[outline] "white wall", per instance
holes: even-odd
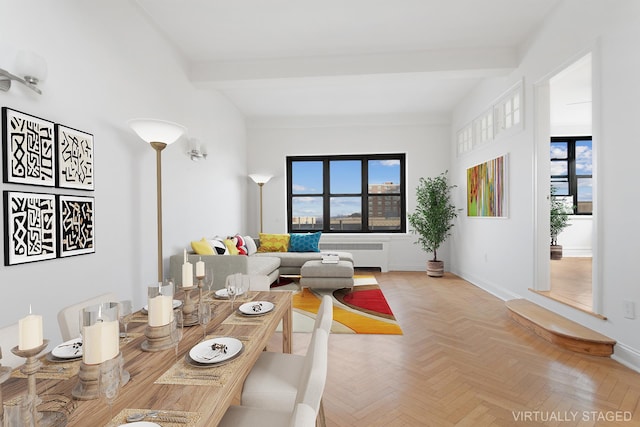
[[[450,160],[448,147],[449,129],[448,117],[443,118],[423,117],[354,117],[346,119],[327,118],[321,119],[255,120],[248,125],[248,169],[252,172],[268,173],[275,176],[263,188],[263,215],[264,233],[287,233],[286,196],[286,156],[296,155],[337,154],[406,153],[408,213],[415,209],[415,189],[420,177],[434,176],[446,170]],[[390,249],[389,270],[424,270],[427,256],[415,243],[415,235],[411,234],[391,235],[389,243]],[[248,211],[253,213],[249,220],[250,233],[256,236],[259,228],[258,189],[254,183],[254,190],[248,192]],[[448,264],[448,249],[446,245],[437,254]],[[375,235],[360,236],[356,238],[361,241],[367,238],[375,240]],[[350,236],[340,236],[347,240]]]
[[[510,157],[510,218],[497,220],[460,218],[452,250],[453,271],[503,298],[525,297],[617,340],[616,358],[640,371],[640,350],[639,319],[624,319],[623,303],[626,299],[640,305],[640,291],[634,266],[640,250],[640,230],[633,214],[640,209],[640,199],[628,195],[636,180],[635,171],[640,148],[629,136],[635,134],[635,123],[640,112],[637,100],[640,95],[640,87],[637,82],[640,74],[640,58],[637,54],[636,43],[640,38],[640,2],[629,0],[614,2],[595,0],[568,0],[561,3],[523,54],[521,65],[509,78],[492,80],[478,88],[454,111],[452,134],[478,114],[511,85],[524,77],[525,87],[525,117],[524,130],[507,138],[498,139],[484,149],[453,160],[452,171],[457,180],[463,180],[467,167],[505,153]],[[602,312],[609,320],[603,321],[532,293],[527,289],[534,288],[535,267],[534,262],[535,234],[534,216],[535,150],[533,85],[561,69],[590,49],[594,50],[594,67],[597,92],[594,96],[595,105],[594,135],[599,136],[596,162],[598,235],[596,241],[599,246],[599,280],[601,284]]]
[[[163,151],[164,245],[165,266],[169,255],[182,250],[191,241],[224,229],[243,229],[245,220],[243,204],[245,198],[245,134],[243,118],[224,97],[214,92],[199,92],[189,83],[181,60],[129,1],[89,2],[74,0],[47,2],[31,0],[2,0],[0,19],[0,67],[12,71],[17,50],[33,50],[46,59],[49,71],[47,80],[41,85],[44,95],[38,96],[15,83],[10,92],[0,92],[0,105],[8,107],[86,131],[94,135],[95,159],[95,254],[10,266],[0,266],[1,299],[0,326],[13,323],[26,314],[30,303],[35,312],[44,315],[45,336],[55,344],[60,337],[55,316],[61,307],[107,291],[114,291],[121,298],[133,298],[137,308],[146,303],[146,285],[156,282],[157,268],[155,152],[127,127],[126,120],[137,117],[152,117],[178,122],[188,127],[190,136],[199,138],[209,148],[210,160],[194,164],[186,156],[185,140],[180,140]],[[69,194],[86,194],[82,192],[0,183],[2,190],[18,189]]]

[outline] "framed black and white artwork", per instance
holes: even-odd
[[[59,256],[64,257],[86,254],[95,252],[94,229],[94,197],[63,195],[58,195],[58,210],[59,224],[58,228]]]
[[[2,136],[4,159],[4,169],[3,178],[5,183],[27,184],[53,187],[55,183],[55,160],[56,160],[54,135],[55,123],[5,107],[2,107]]]
[[[5,266],[13,265],[56,258],[57,254],[56,229],[56,209],[55,196],[51,194],[45,194],[11,191],[4,191],[4,210]]]
[[[55,124],[55,131],[57,146],[57,164],[58,168],[57,179],[57,187],[66,188],[85,190],[94,190],[94,164],[93,135],[59,124]]]

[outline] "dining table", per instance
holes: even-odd
[[[36,374],[36,388],[42,411],[56,411],[65,417],[61,425],[84,427],[103,426],[115,427],[125,424],[127,415],[139,413],[159,416],[145,419],[167,427],[217,426],[230,405],[239,403],[244,380],[281,323],[283,352],[292,353],[292,291],[249,291],[234,303],[227,299],[206,298],[202,299],[212,307],[212,319],[204,329],[200,324],[184,327],[183,336],[176,347],[160,351],[143,351],[147,322],[146,312],[141,310],[134,313],[128,326],[127,338],[120,338],[120,349],[124,362],[124,369],[129,375],[129,380],[120,390],[111,407],[102,397],[85,400],[73,398],[73,390],[79,380],[78,375],[81,359],[63,363],[53,362],[51,357],[41,356],[42,366]],[[209,365],[194,363],[189,355],[192,348],[206,339],[234,338],[242,344],[241,351],[233,358]],[[4,402],[27,392],[27,380],[18,367],[6,382],[0,385]],[[267,302],[272,309],[264,314],[254,315],[239,312],[240,304]]]

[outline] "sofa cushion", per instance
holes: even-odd
[[[320,252],[318,245],[321,235],[321,231],[311,233],[290,233],[289,252]]]
[[[257,251],[261,253],[268,252],[286,252],[288,251],[290,235],[288,234],[272,234],[260,233],[260,246]]]
[[[290,267],[299,269],[306,261],[313,260],[322,260],[322,253],[318,252],[279,252],[277,253],[257,253],[252,257],[278,257],[280,260],[280,267]],[[347,252],[339,252],[334,251],[330,252],[338,254],[340,260],[349,261],[353,264],[353,257],[351,253]],[[282,274],[288,274],[287,272]]]
[[[244,237],[238,234],[234,237],[236,243],[236,247],[239,253],[239,255],[248,255],[248,251]]]
[[[191,246],[193,250],[196,254],[203,255],[212,255],[216,253],[208,241],[204,238],[203,238],[199,241],[193,241],[191,242]]]
[[[228,239],[224,239],[224,243],[227,249],[227,253],[230,255],[238,255],[239,253],[238,249],[237,248],[235,239],[227,238]]]
[[[214,250],[217,255],[224,255],[228,253],[226,245],[224,243],[223,239],[215,238],[209,241],[209,242],[211,246]]]
[[[256,253],[257,251],[257,246],[253,238],[249,236],[244,236],[245,243],[247,248],[248,255],[250,256]]]

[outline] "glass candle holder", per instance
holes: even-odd
[[[114,359],[119,353],[119,335],[118,302],[109,302],[90,306],[85,308],[80,311],[81,325],[80,323],[83,339],[82,351],[83,353],[83,362],[88,365],[99,364],[107,360]]]

